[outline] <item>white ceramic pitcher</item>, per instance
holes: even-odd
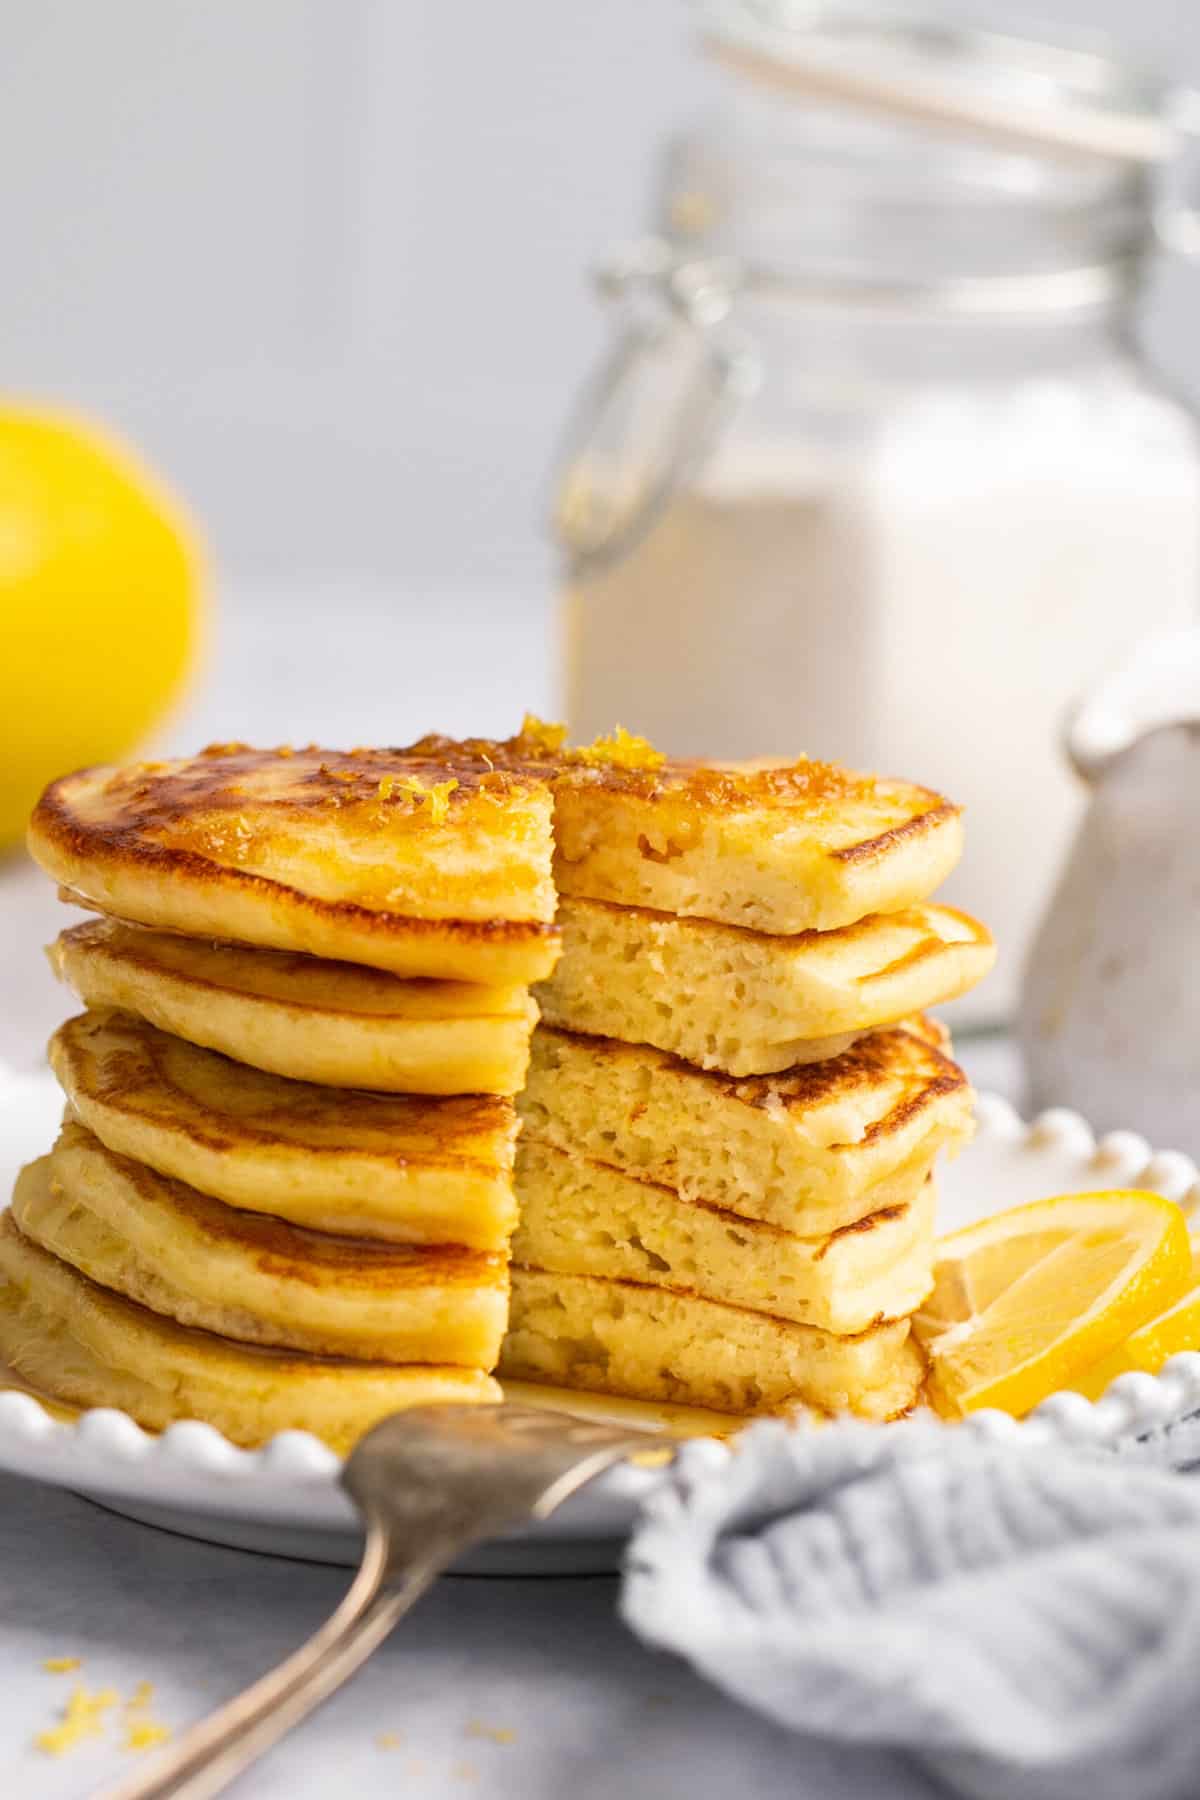
[[[1123,670],[1104,681],[1069,720],[1065,735],[1067,756],[1091,789],[1091,801],[1024,972],[1019,1029],[1035,1107],[1064,1104],[1078,1109],[1100,1130],[1126,1126],[1140,1131],[1156,1146],[1178,1148],[1200,1159],[1200,626],[1148,642]]]

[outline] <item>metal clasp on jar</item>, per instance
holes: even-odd
[[[620,311],[613,343],[581,396],[557,458],[551,524],[575,571],[597,569],[626,555],[656,523],[675,494],[694,477],[739,404],[758,388],[761,364],[750,339],[729,321],[743,275],[729,258],[683,259],[664,239],[646,238],[628,245],[598,271],[594,280],[601,298]]]

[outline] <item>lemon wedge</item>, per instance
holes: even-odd
[[[1073,1378],[1070,1385],[1088,1398],[1099,1399],[1117,1376],[1130,1372],[1157,1374],[1169,1358],[1180,1352],[1200,1349],[1200,1243],[1192,1239],[1192,1279],[1184,1293],[1131,1334],[1123,1343]]]
[[[1011,1209],[943,1238],[937,1247],[933,1290],[912,1325],[929,1361],[929,1398],[942,1416],[957,1417],[988,1406],[1021,1416],[1059,1388],[1078,1386],[1078,1378],[1179,1302],[1193,1281],[1191,1245],[1181,1209],[1156,1194],[1138,1190],[1062,1196]]]

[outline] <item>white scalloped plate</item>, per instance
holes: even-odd
[[[0,1392],[0,1468],[70,1488],[132,1518],[191,1535],[262,1552],[339,1562],[357,1561],[358,1535],[352,1510],[337,1481],[338,1458],[306,1433],[284,1432],[259,1452],[241,1451],[204,1423],[182,1422],[155,1438],[122,1413],[99,1409],[72,1420],[54,1418],[31,1394]],[[1176,1152],[1154,1154],[1143,1139],[1123,1131],[1097,1141],[1079,1115],[1056,1109],[1025,1126],[1007,1101],[983,1095],[976,1142],[942,1173],[941,1219],[945,1228],[1048,1194],[1124,1186],[1149,1187],[1193,1209],[1200,1200],[1196,1165]],[[660,1478],[653,1469],[624,1466],[596,1481],[533,1533],[498,1544],[468,1564],[478,1572],[582,1571],[611,1568],[639,1503]],[[1102,1444],[1148,1429],[1200,1407],[1200,1352],[1175,1357],[1159,1377],[1126,1375],[1096,1405],[1069,1393],[1054,1396],[1021,1425],[999,1414],[979,1414],[960,1428],[992,1434],[1015,1432],[1041,1440],[1067,1439]],[[48,1077],[7,1078],[0,1088],[0,1187],[5,1193],[19,1163],[41,1152],[56,1132],[62,1097]],[[686,1445],[680,1455],[698,1461],[727,1454],[716,1440],[700,1439]]]

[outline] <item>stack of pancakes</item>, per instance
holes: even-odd
[[[502,1374],[742,1413],[802,1400],[820,1409],[889,1417],[914,1403],[923,1368],[907,1322],[933,1283],[933,1161],[970,1132],[971,1092],[921,1009],[958,995],[988,971],[995,952],[983,928],[926,898],[953,865],[962,847],[958,811],[925,790],[815,765],[718,771],[635,762],[599,781],[575,775],[556,784],[556,876],[564,951],[553,975],[535,991],[543,1014],[523,1100],[511,1311]]]
[[[991,965],[988,934],[927,898],[960,855],[960,816],[936,794],[814,763],[731,769],[670,763],[628,734],[569,751],[559,730],[530,722],[508,741],[426,739],[403,750],[260,752],[223,744],[187,761],[90,771],[55,782],[34,812],[30,848],[68,898],[100,916],[60,937],[52,960],[88,1008],[56,1033],[50,1055],[69,1104],[59,1143],[23,1173],[0,1229],[0,1354],[31,1384],[77,1405],[119,1405],[150,1427],[197,1416],[247,1444],[294,1425],[344,1448],[381,1414],[425,1400],[494,1398],[497,1357],[503,1375],[739,1413],[806,1403],[884,1417],[911,1405],[921,1374],[907,1319],[931,1286],[933,1159],[969,1131],[970,1091],[921,1009],[963,991]]]
[[[339,1448],[394,1409],[426,1401],[498,1398],[493,1370],[506,1324],[516,1118],[512,1097],[524,1080],[536,1011],[526,985],[552,968],[556,951],[550,797],[544,781],[468,759],[430,771],[396,753],[254,752],[226,745],[192,761],[81,773],[52,786],[30,827],[33,852],[71,897],[104,915],[61,935],[51,959],[89,1009],[56,1032],[49,1052],[69,1105],[52,1151],[23,1171],[0,1229],[0,1352],[30,1383],[78,1405],[118,1405],[152,1428],[192,1415],[249,1444],[289,1427],[311,1428]]]

